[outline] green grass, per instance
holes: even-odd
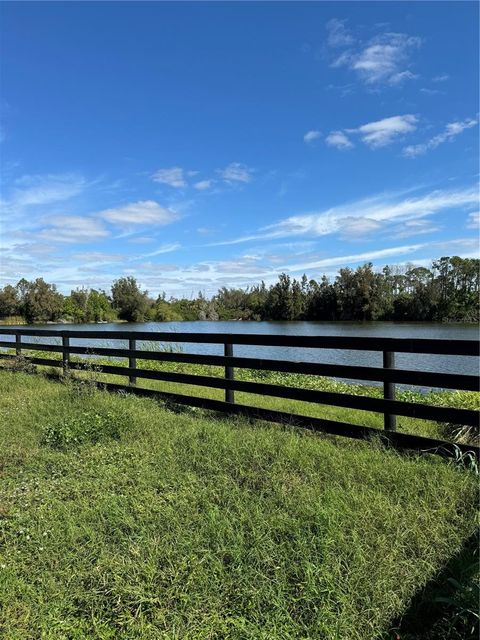
[[[402,457],[375,444],[328,438],[264,423],[222,418],[191,408],[176,413],[153,400],[95,391],[89,387],[51,382],[42,376],[1,371],[0,384],[0,637],[16,640],[43,638],[55,640],[104,639],[367,640],[390,638],[389,629],[408,609],[411,600],[460,550],[475,528],[477,493],[474,474],[437,458]]]
[[[342,421],[375,428],[383,429],[383,415],[378,413],[265,396],[241,392],[235,392],[236,401],[242,404],[332,420]],[[383,397],[383,387],[354,384],[319,376],[235,368],[235,379],[240,380],[333,392]],[[480,410],[480,393],[463,391],[434,391],[424,394],[411,390],[397,390],[396,399],[435,405]],[[445,424],[399,416],[397,416],[397,431],[447,440],[456,440],[457,434],[456,425]],[[137,386],[149,389],[200,397],[223,400],[225,391],[218,389],[138,378]],[[137,359],[137,368],[209,376],[224,377],[224,369],[221,367]],[[86,361],[92,368],[89,372],[74,371],[75,377],[122,384],[128,384],[128,378],[116,375],[103,374],[95,371],[95,367],[111,364],[122,367],[127,367],[128,363],[125,358],[112,361],[105,358],[96,358]],[[478,433],[473,429],[466,429],[466,435],[463,431],[457,441],[467,443],[471,441],[478,445]],[[24,354],[61,361],[61,353],[48,353],[30,350]],[[36,367],[40,371],[50,370],[52,374],[61,375],[61,368]],[[71,356],[72,362],[86,362],[81,356]],[[0,366],[7,366],[5,361],[0,361]]]

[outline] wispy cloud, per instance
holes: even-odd
[[[397,86],[418,77],[411,69],[411,55],[421,44],[421,38],[403,33],[388,32],[379,34],[366,43],[356,42],[352,35],[345,29],[344,22],[334,19],[327,23],[328,36],[327,43],[331,48],[337,49],[343,47],[345,50],[337,54],[330,66],[336,68],[344,66],[356,73],[360,80],[370,87],[384,85]]]
[[[212,179],[206,179],[197,182],[193,185],[195,189],[202,191],[207,190],[213,187],[215,183],[216,182]]]
[[[327,22],[326,27],[328,35],[327,36],[327,45],[334,48],[339,47],[348,47],[352,45],[355,40],[351,33],[345,26],[346,20],[341,20],[334,18]]]
[[[436,190],[418,197],[406,198],[399,194],[382,194],[351,203],[316,212],[292,216],[276,223],[262,228],[255,234],[221,242],[213,243],[217,245],[232,245],[255,240],[303,236],[317,237],[340,233],[353,224],[374,228],[376,224],[386,225],[411,220],[415,220],[450,209],[459,209],[478,204],[479,196],[475,188],[461,190],[451,191]]]
[[[330,257],[319,260],[297,264],[292,264],[288,266],[288,270],[294,272],[298,272],[315,270],[320,268],[324,268],[356,264],[401,255],[407,255],[415,252],[429,245],[421,244],[413,244],[393,247],[384,249],[364,252],[357,254]]]
[[[180,217],[176,211],[162,206],[156,202],[151,200],[145,200],[132,203],[118,207],[101,211],[97,215],[107,221],[114,224],[121,225],[127,224],[128,225],[166,225],[172,223]]]
[[[223,180],[228,183],[249,183],[253,178],[253,170],[246,165],[242,163],[237,162],[233,162],[223,169],[219,169],[218,173]]]
[[[321,137],[321,132],[317,130],[311,130],[304,134],[303,140],[306,144],[310,144],[312,143],[320,137]]]
[[[426,87],[422,87],[421,89],[420,87],[420,92],[425,94],[428,95],[442,95],[446,92],[437,89],[433,89]]]
[[[173,252],[181,248],[181,244],[177,242],[174,243],[164,244],[159,247],[154,251],[142,255],[141,258],[152,257],[159,255]]]
[[[326,144],[335,148],[343,150],[350,149],[354,147],[354,145],[343,131],[332,131],[325,139]]]
[[[464,131],[477,125],[479,121],[476,119],[468,119],[461,121],[457,121],[447,124],[445,130],[423,143],[406,146],[403,150],[403,155],[407,157],[412,158],[422,155],[444,143],[444,142],[451,141]]]
[[[78,243],[95,241],[107,237],[109,234],[101,222],[90,217],[84,216],[77,216],[60,215],[56,216],[50,216],[47,220],[48,225],[37,234],[39,238],[53,242],[59,242]]]
[[[348,149],[353,147],[354,145],[348,135],[358,135],[363,143],[373,149],[384,147],[394,142],[398,139],[414,131],[417,126],[418,119],[415,115],[409,114],[405,114],[386,118],[365,124],[355,128],[347,128],[342,131],[332,131],[325,139],[327,145],[335,147],[339,149]]]
[[[418,120],[417,117],[411,114],[407,114],[387,118],[362,125],[355,129],[345,129],[349,133],[358,133],[365,144],[373,149],[382,147],[390,144],[398,138],[414,131]]]
[[[8,211],[14,212],[18,212],[25,208],[30,207],[54,204],[54,203],[66,201],[82,193],[88,185],[87,180],[81,175],[73,174],[69,174],[25,175],[15,180],[13,187],[10,191],[9,195],[3,200],[3,208]]]
[[[439,82],[444,82],[448,80],[450,76],[447,74],[440,74],[442,75],[438,75],[432,78],[432,82],[441,83]]]
[[[479,230],[480,224],[480,212],[476,211],[477,212],[471,212],[468,217],[467,226],[467,228]]]
[[[159,183],[166,184],[172,187],[177,188],[182,188],[187,186],[187,184],[184,173],[183,169],[179,167],[172,167],[170,168],[160,169],[155,172],[152,176],[152,180]]]

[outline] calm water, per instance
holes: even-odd
[[[479,339],[479,330],[476,325],[444,324],[440,323],[348,322],[198,322],[171,322],[91,324],[87,325],[59,324],[35,325],[35,328],[119,331],[152,331],[185,332],[250,333],[292,335],[359,336],[376,337],[451,339]],[[263,347],[234,345],[234,355],[343,364],[356,364],[364,366],[382,366],[382,353],[327,349],[323,350],[285,347]],[[396,354],[396,366],[403,368],[455,373],[477,374],[479,369],[478,357],[446,356],[422,354]],[[177,342],[184,352],[223,355],[223,345],[192,344]],[[127,347],[126,341],[108,340],[95,340],[97,346]],[[71,339],[71,345],[81,345],[92,344],[92,340],[78,339]],[[47,342],[60,341],[53,338],[29,338],[29,341]],[[10,337],[0,335],[0,342]]]

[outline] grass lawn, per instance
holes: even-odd
[[[462,548],[475,529],[478,478],[471,472],[433,457],[409,458],[368,443],[329,438],[258,422],[217,417],[195,409],[173,412],[154,400],[94,391],[87,386],[53,383],[42,376],[0,371],[0,636],[10,640],[46,638],[51,640],[130,639],[370,640],[396,637],[388,631],[409,607],[412,599]],[[466,638],[474,618],[466,612],[472,589],[459,604],[460,620],[443,620],[428,638]],[[341,420],[354,411],[329,408]],[[421,638],[413,632],[403,638]]]

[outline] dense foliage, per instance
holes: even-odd
[[[113,283],[110,296],[104,291],[76,289],[68,296],[63,296],[51,285],[40,278],[31,283],[22,278],[16,286],[6,285],[0,292],[0,318],[20,316],[28,322],[64,320],[77,322],[108,321],[116,319],[139,322],[150,320],[165,321],[198,320],[407,320],[426,320],[479,321],[480,260],[454,256],[441,258],[433,262],[431,268],[410,265],[405,268],[385,266],[381,273],[374,271],[372,264],[367,263],[355,269],[341,268],[333,282],[324,276],[318,281],[304,276],[299,280],[282,273],[276,283],[267,287],[264,282],[246,289],[223,287],[209,300],[200,291],[196,298],[166,298],[164,292],[155,300],[142,291],[134,277],[123,277]]]

